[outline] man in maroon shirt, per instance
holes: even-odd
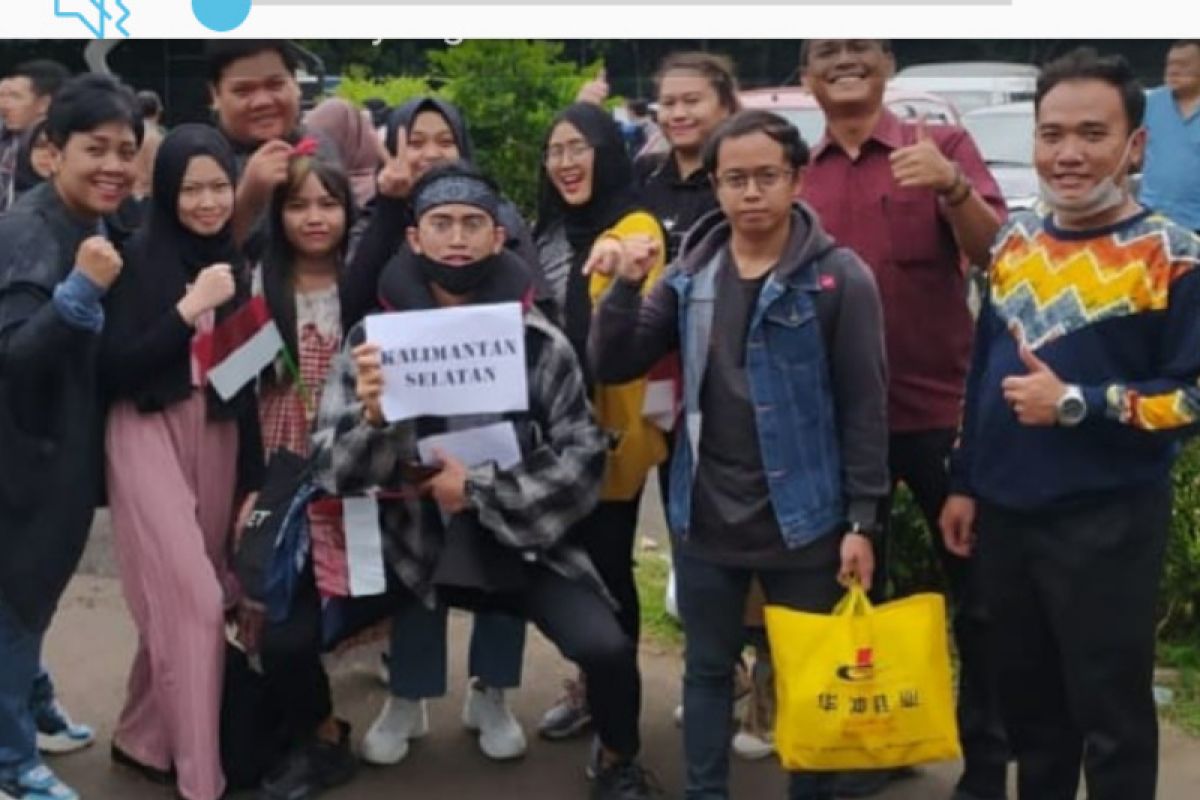
[[[990,247],[1005,214],[1002,196],[968,133],[959,127],[902,121],[883,106],[884,88],[896,65],[888,42],[877,40],[809,40],[800,49],[803,81],[827,116],[826,134],[814,148],[800,196],[815,209],[832,237],[853,249],[874,271],[882,300],[889,371],[889,461],[893,483],[905,482],[922,511],[950,581],[956,605],[955,634],[963,666],[959,713],[966,768],[953,800],[1003,800],[1007,753],[980,651],[979,612],[970,596],[966,562],[948,553],[936,533],[938,516],[948,490],[947,459],[958,429],[974,325],[966,302],[966,266],[990,263]],[[839,796],[866,796],[886,786],[886,773],[858,774],[839,788]]]

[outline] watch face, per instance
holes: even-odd
[[[1059,414],[1061,421],[1065,424],[1072,425],[1080,423],[1086,414],[1086,406],[1082,398],[1072,396],[1063,399],[1059,408]]]

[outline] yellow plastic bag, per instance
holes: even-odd
[[[830,615],[807,613],[777,606],[766,606],[765,617],[776,677],[777,711],[775,742],[780,760],[786,769],[811,771],[888,768],[961,757],[955,710],[944,599],[939,594],[922,594],[874,607],[856,584]]]

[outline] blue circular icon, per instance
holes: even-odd
[[[252,0],[192,0],[192,6],[193,12],[198,21],[211,30],[222,32],[230,31],[241,25],[247,17],[251,8]]]

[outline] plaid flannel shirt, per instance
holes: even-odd
[[[582,373],[569,342],[539,311],[531,309],[525,313],[526,343],[536,347],[537,359],[529,373],[530,419],[540,432],[540,441],[511,469],[499,469],[494,462],[468,469],[466,496],[469,508],[500,543],[533,554],[539,561],[568,578],[588,580],[612,601],[583,550],[564,543],[564,536],[598,503],[607,447],[606,438],[593,421]],[[365,339],[361,323],[349,334],[344,350],[334,361],[325,386],[312,441],[315,479],[326,491],[343,495],[361,493],[376,487],[400,487],[400,463],[417,458],[417,429],[413,419],[377,428],[365,423],[356,393],[356,372],[349,352]],[[418,501],[381,503],[381,522],[386,556],[401,582],[427,604],[436,602],[430,579],[441,547],[441,532],[421,527]]]

